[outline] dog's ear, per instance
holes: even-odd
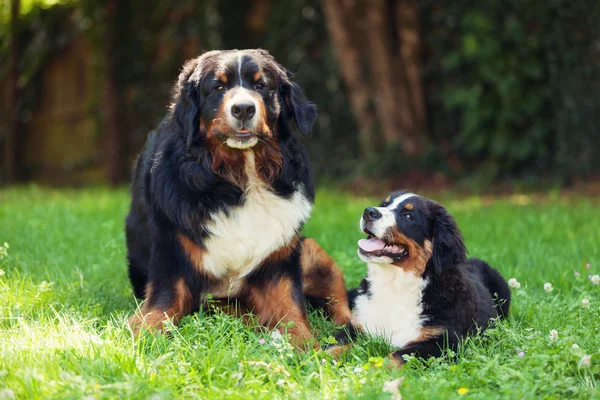
[[[460,231],[457,226],[456,222],[443,206],[437,203],[432,206],[433,224],[433,249],[432,260],[435,271],[439,274],[446,268],[453,267],[465,261],[466,261],[467,251]]]
[[[298,84],[292,81],[293,74],[282,67],[280,67],[280,93],[284,103],[284,106],[289,116],[293,117],[300,131],[305,135],[310,134],[317,115],[316,106],[309,101]]]
[[[189,151],[195,136],[200,132],[200,110],[203,100],[199,89],[201,77],[197,71],[198,63],[198,59],[193,59],[186,62],[175,86],[173,95],[174,99],[172,110],[173,119],[179,128],[186,141],[187,148]]]

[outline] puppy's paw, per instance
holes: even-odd
[[[391,361],[386,364],[387,369],[401,369],[403,366],[405,362],[402,356],[399,352],[393,352],[388,355],[388,359]]]
[[[342,354],[348,350],[349,350],[350,346],[348,345],[343,345],[341,346],[337,345],[333,345],[324,349],[326,353],[330,354],[334,359],[339,359],[342,355]]]

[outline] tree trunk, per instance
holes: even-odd
[[[400,143],[405,154],[409,156],[419,155],[423,150],[423,140],[425,121],[425,110],[420,78],[418,17],[416,0],[321,0],[334,50],[361,133],[360,143],[363,148],[372,148],[374,143]],[[377,121],[382,135],[379,141],[372,132]],[[372,100],[375,105],[376,122],[372,116],[370,106]],[[362,75],[363,65],[368,67],[368,76]]]
[[[420,59],[421,47],[417,3],[413,0],[402,0],[397,3],[396,10],[396,23],[398,27],[398,40],[400,47],[399,51],[406,78],[408,92],[411,99],[411,110],[413,117],[413,125],[412,129],[415,134],[417,139],[425,133],[426,119],[425,103],[424,98],[420,72],[421,64]],[[417,147],[421,147],[420,140],[417,140]]]
[[[119,0],[110,0],[107,6],[106,11],[107,18],[105,36],[104,59],[104,80],[103,85],[102,100],[104,152],[104,160],[105,172],[108,182],[113,186],[122,182],[125,178],[124,141],[120,131],[119,110],[120,98],[115,81],[115,73],[116,69],[114,53],[114,49],[116,42],[115,36],[111,27],[114,26],[115,17],[119,4]]]
[[[374,135],[373,131],[374,119],[370,110],[370,89],[361,73],[361,56],[360,52],[353,43],[351,29],[358,30],[355,18],[355,10],[356,2],[351,0],[322,0],[322,5],[333,47],[348,94],[349,98],[359,129],[359,142],[364,152],[369,154],[374,148]]]
[[[19,74],[19,67],[20,51],[18,37],[18,23],[20,11],[20,0],[11,0],[10,41],[10,60],[9,89],[7,109],[8,115],[9,125],[5,139],[4,148],[4,163],[6,178],[7,182],[14,182],[17,178],[17,137],[19,130],[18,101],[19,90],[18,86]]]
[[[383,0],[376,0],[371,2],[367,8],[366,15],[368,26],[366,33],[370,46],[368,52],[373,86],[376,93],[375,100],[377,115],[381,125],[384,138],[386,143],[393,143],[403,139],[403,144],[407,150],[412,150],[412,146],[403,130],[403,124],[398,123],[399,118],[406,118],[403,104],[398,104],[396,96],[399,90],[404,91],[404,82],[397,75],[393,69],[393,62],[394,54],[389,38],[391,30],[386,18],[390,11]]]
[[[421,131],[417,128],[414,101],[410,88],[411,84],[401,51],[404,47],[412,51],[412,47],[403,42],[404,36],[400,33],[396,39],[393,32],[397,31],[401,32],[405,30],[393,16],[394,8],[404,8],[401,3],[379,0],[370,2],[366,12],[368,25],[366,33],[370,44],[369,52],[372,83],[377,94],[376,101],[378,119],[381,123],[382,133],[386,143],[401,143],[404,154],[411,156],[416,155],[421,152],[420,139]],[[399,46],[394,46],[393,42],[399,42]],[[406,20],[399,21],[404,24]]]

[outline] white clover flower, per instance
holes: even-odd
[[[399,400],[403,399],[399,391],[399,387],[402,383],[404,378],[397,378],[397,379],[390,381],[385,382],[383,385],[382,391],[386,393],[390,393],[391,395],[391,399],[395,400]]]
[[[272,339],[277,340],[281,340],[283,337],[281,333],[277,330],[273,330],[270,335]]]
[[[579,349],[579,345],[577,344],[573,344],[571,348],[573,349],[571,350],[575,350]]]
[[[551,283],[548,282],[544,284],[544,290],[548,293],[552,291],[553,289],[553,287]]]
[[[582,298],[581,304],[583,308],[587,308],[589,306],[590,302],[588,299],[584,298],[583,300]]]
[[[289,378],[291,376],[289,372],[286,370],[285,370],[283,366],[279,365],[277,367],[273,368],[273,372],[276,373],[280,373]]]
[[[515,278],[510,278],[508,282],[509,287],[515,289],[519,289],[521,285]]]
[[[0,246],[0,260],[8,256],[8,251],[9,245],[5,241],[3,246]]]
[[[590,367],[591,365],[591,355],[583,355],[580,361],[580,365],[586,367]]]
[[[356,367],[355,369],[354,367],[354,373],[360,373],[364,372],[364,369],[360,367]]]
[[[231,378],[237,380],[241,380],[243,377],[243,373],[240,371],[236,371],[238,372],[232,373]]]
[[[5,275],[5,271],[0,269],[0,276],[1,276]]]
[[[597,275],[593,275],[590,279],[593,284],[596,285],[600,284],[600,275],[596,274]]]
[[[5,388],[0,390],[0,399],[13,399],[15,398],[15,394],[14,393],[11,389],[7,388]]]
[[[248,361],[248,364],[251,365],[261,367],[269,368],[270,366],[271,365],[263,361]]]
[[[551,330],[549,333],[549,338],[550,340],[554,340],[558,339],[558,331],[556,330]]]

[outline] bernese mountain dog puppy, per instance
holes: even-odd
[[[350,317],[346,291],[341,271],[314,240],[301,237],[300,232],[311,213],[315,195],[308,155],[289,124],[293,120],[302,134],[309,134],[316,116],[316,107],[308,101],[300,87],[291,80],[292,75],[265,50],[210,51],[186,63],[175,86],[173,103],[167,116],[148,140],[136,163],[133,174],[131,210],[126,220],[129,274],[136,296],[145,299],[141,309],[130,318],[130,324],[136,333],[142,327],[160,329],[167,318],[176,321],[213,301],[227,306],[233,300],[240,315],[253,310],[262,325],[272,328],[278,324],[293,325],[288,331],[296,345],[305,348],[308,341],[316,348],[307,319],[305,296],[326,301],[326,309],[337,324],[344,325]]]
[[[467,252],[460,232],[453,217],[439,203],[406,191],[399,191],[393,193],[377,207],[367,207],[360,220],[360,228],[368,237],[359,241],[358,255],[368,265],[368,273],[358,288],[349,292],[349,298],[353,308],[351,323],[336,336],[339,345],[355,338],[359,332],[385,338],[396,350],[389,356],[398,367],[404,363],[402,355],[412,354],[425,358],[439,356],[445,346],[454,348],[465,336],[487,328],[491,318],[508,316],[511,295],[507,283],[499,273],[485,262],[475,258],[467,259]],[[333,354],[340,353],[344,346],[329,348]]]

